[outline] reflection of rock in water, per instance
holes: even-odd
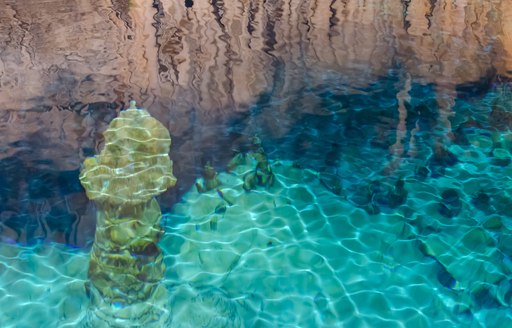
[[[171,304],[172,316],[173,318],[171,328],[194,328],[198,327],[209,328],[216,328],[220,327],[227,328],[235,328],[248,327],[242,320],[239,311],[239,306],[236,300],[230,299],[228,295],[223,291],[214,287],[193,287],[189,285],[180,285],[172,291]]]
[[[81,220],[86,211],[86,201],[81,187],[78,182],[78,165],[80,158],[94,152],[101,140],[98,135],[116,114],[117,105],[113,103],[100,103],[84,104],[78,103],[67,110],[54,110],[43,112],[24,112],[8,111],[8,122],[12,124],[3,124],[0,128],[6,147],[0,160],[0,182],[3,182],[0,189],[2,220],[4,227],[2,236],[24,243],[33,243],[39,239],[58,241],[74,245],[84,245],[94,230],[94,220]],[[78,237],[76,231],[78,222],[85,224],[80,227],[82,233]]]
[[[0,161],[1,172],[0,177],[0,184],[3,180],[4,188],[0,189],[0,195],[2,202],[0,206],[0,233],[3,239],[22,243],[33,244],[39,240],[53,240],[73,245],[83,244],[84,240],[78,238],[77,230],[81,217],[85,215],[85,199],[81,188],[77,183],[78,171],[60,171],[30,167],[26,167],[24,163],[7,158]],[[85,227],[81,226],[82,231],[88,231]]]

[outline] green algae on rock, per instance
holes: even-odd
[[[255,161],[256,165],[255,169],[251,172],[247,173],[243,178],[244,182],[243,186],[246,191],[249,191],[253,189],[257,186],[262,186],[267,188],[272,186],[275,178],[267,155],[261,144],[261,141],[259,137],[255,136],[256,137],[251,138],[251,143],[250,148],[252,148],[250,155]]]
[[[197,180],[195,184],[198,192],[206,192],[215,189],[220,186],[220,182],[218,178],[218,174],[214,167],[213,167],[209,161],[204,166],[202,174],[202,178]]]
[[[166,290],[160,283],[163,278],[165,269],[162,252],[157,245],[162,234],[160,222],[162,216],[160,207],[154,198],[176,184],[176,180],[172,172],[172,162],[168,155],[171,143],[168,130],[145,110],[137,109],[133,100],[128,108],[112,121],[104,133],[105,146],[99,155],[85,160],[80,176],[80,180],[86,191],[88,198],[96,202],[98,210],[95,240],[92,248],[88,274],[89,280],[86,289],[91,299],[91,307],[83,325],[87,327],[125,327],[130,326],[159,327],[170,320],[169,312],[166,308],[167,300]]]
[[[176,180],[172,173],[172,162],[168,155],[171,143],[169,132],[160,122],[150,116],[147,111],[135,108],[135,102],[131,102],[131,106],[111,122],[108,129],[104,132],[105,142],[105,147],[99,155],[85,159],[80,176],[80,180],[86,191],[88,198],[99,203],[105,203],[116,205],[140,204],[148,201],[155,196],[162,193],[170,187],[175,186]]]

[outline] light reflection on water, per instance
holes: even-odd
[[[91,244],[94,232],[94,210],[85,198],[77,179],[81,161],[102,147],[101,133],[121,109],[133,98],[169,128],[173,141],[171,155],[179,185],[160,199],[164,210],[170,209],[190,187],[208,160],[221,171],[231,157],[231,149],[242,147],[248,137],[258,134],[271,158],[292,160],[307,168],[339,174],[348,181],[376,174],[401,175],[400,166],[405,161],[421,166],[426,163],[435,144],[451,144],[483,125],[491,131],[509,130],[511,101],[501,94],[512,78],[512,2],[504,0],[338,1],[258,1],[254,0],[222,1],[159,1],[140,3],[122,0],[33,2],[0,0],[0,212],[0,234],[4,241],[30,243],[40,239],[81,246]],[[351,158],[352,166],[343,162]]]

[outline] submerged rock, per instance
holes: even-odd
[[[489,218],[483,223],[483,227],[486,229],[491,230],[498,230],[502,228],[503,226],[502,220],[500,216],[493,216]]]
[[[471,200],[471,204],[475,206],[478,209],[486,213],[490,212],[491,206],[491,198],[485,191],[481,189],[478,193],[473,196]]]
[[[430,174],[430,170],[425,166],[417,166],[415,169],[415,176],[418,180],[422,181],[426,179],[429,175]]]
[[[388,203],[389,207],[391,208],[395,208],[405,203],[407,199],[408,193],[406,189],[405,188],[405,182],[403,178],[399,178],[401,179],[398,179],[394,186],[390,189],[387,195]]]
[[[262,186],[267,188],[272,186],[275,178],[270,164],[267,156],[263,149],[259,148],[256,152],[252,153],[251,155],[256,162],[256,166],[254,170],[246,174],[243,178],[244,182],[243,186],[244,190],[249,191],[257,186]]]
[[[341,177],[338,176],[338,175],[326,172],[322,172],[320,173],[319,174],[319,179],[322,185],[328,190],[334,194],[340,196],[343,194],[343,189]]]
[[[510,217],[512,217],[512,200],[507,192],[503,191],[501,191],[494,195],[495,199],[494,204],[494,206],[499,214],[504,215]]]
[[[356,191],[351,195],[349,196],[349,200],[356,206],[365,210],[369,215],[380,213],[380,208],[375,202],[374,195],[374,191],[367,185],[363,185],[358,187]]]
[[[209,163],[211,162],[207,162],[203,169],[202,176],[202,178],[197,181],[196,181],[195,185],[199,193],[200,192],[205,192],[216,189],[216,188],[220,186],[220,182],[218,178],[218,174],[214,167]]]
[[[489,125],[494,129],[498,131],[508,131],[512,123],[512,111],[504,110],[502,106],[493,106],[492,110],[489,116]]]
[[[438,265],[439,263],[439,268],[436,276],[439,283],[445,287],[450,289],[454,289],[457,285],[457,281],[456,280],[453,276],[441,263],[437,261]]]
[[[381,212],[381,210],[386,210],[395,209],[406,202],[408,193],[405,187],[405,182],[401,177],[392,185],[388,183],[384,183],[377,180],[371,181],[367,186],[362,186],[351,195],[349,199],[357,206],[364,209],[370,214],[377,214]]]
[[[444,191],[441,195],[441,201],[439,204],[438,212],[445,217],[450,218],[457,216],[460,212],[462,208],[462,202],[460,199],[459,193],[455,189],[451,188]]]
[[[453,166],[459,162],[459,161],[455,154],[448,150],[444,145],[438,143],[433,146],[433,153],[427,161],[427,166],[431,173],[433,177],[441,176],[445,174],[445,168]]]

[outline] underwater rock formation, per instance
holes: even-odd
[[[492,213],[492,209],[491,198],[488,193],[481,189],[480,189],[478,193],[472,196],[471,203],[474,207],[488,214]]]
[[[336,174],[331,173],[327,172],[319,172],[318,176],[319,178],[320,183],[328,190],[334,194],[340,196],[342,196],[344,192],[343,189],[342,179]]]
[[[212,166],[210,162],[207,162],[203,169],[202,175],[202,179],[198,179],[195,184],[198,191],[199,192],[206,192],[217,188],[220,184],[220,182],[218,178],[218,174],[214,167]]]
[[[365,210],[370,215],[381,213],[382,210],[389,211],[390,209],[394,209],[406,203],[408,195],[408,191],[405,187],[405,181],[403,178],[399,178],[393,185],[387,182],[383,182],[376,180],[371,181],[367,184],[361,184],[356,189],[348,198],[354,205]]]
[[[88,314],[84,325],[92,327],[125,327],[129,326],[158,327],[170,319],[163,305],[167,304],[166,289],[160,285],[165,269],[162,253],[157,244],[162,234],[160,226],[161,211],[155,197],[176,184],[176,180],[172,172],[172,162],[168,155],[171,143],[168,130],[145,110],[137,109],[133,100],[128,109],[121,112],[118,118],[114,119],[104,133],[105,145],[100,154],[86,159],[79,178],[90,200],[94,200],[98,208],[95,240],[92,249],[88,273],[89,281],[86,288],[91,300],[91,310]]]
[[[431,173],[432,177],[436,177],[443,176],[447,167],[451,167],[459,162],[458,158],[445,146],[437,142],[432,149],[433,153],[432,154],[427,161],[427,167]]]
[[[399,178],[394,185],[388,192],[387,195],[388,200],[387,200],[389,208],[395,208],[405,203],[407,199],[408,193],[408,192],[405,187],[405,182],[403,178]]]
[[[266,153],[261,145],[261,139],[255,136],[251,140],[251,149],[250,155],[256,162],[256,166],[254,170],[246,174],[243,178],[244,182],[243,186],[244,190],[249,191],[257,186],[269,187],[273,185],[274,181],[274,175]]]
[[[233,156],[228,163],[226,169],[229,173],[236,169],[237,166],[244,164],[247,160],[246,153],[243,152],[237,149],[233,149]]]
[[[441,197],[441,202],[439,203],[438,212],[442,215],[448,218],[452,218],[458,215],[462,208],[462,202],[458,193],[456,189],[451,188],[442,192]]]

